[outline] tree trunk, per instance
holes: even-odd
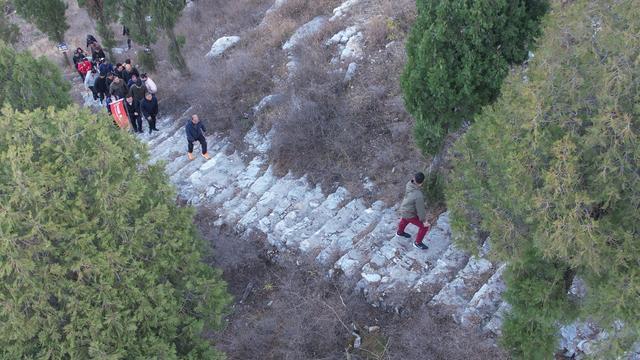
[[[183,75],[189,75],[189,70],[186,64],[186,62],[181,52],[181,47],[174,32],[173,28],[166,29],[166,31],[170,41],[170,47],[172,46],[174,50],[173,55],[174,65],[176,65]],[[171,55],[171,49],[170,52]]]

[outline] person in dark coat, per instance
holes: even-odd
[[[104,58],[102,58],[98,60],[98,70],[100,73],[107,74],[110,72],[113,72],[113,66],[111,63],[107,62],[106,62]]]
[[[210,158],[207,151],[207,143],[204,134],[206,130],[204,126],[200,121],[197,114],[194,114],[186,123],[185,129],[188,142],[188,156],[189,160],[193,160],[194,158],[193,154],[194,142],[197,141],[200,143],[202,150],[202,156],[207,160],[211,159]]]
[[[140,79],[136,79],[136,81],[134,82],[130,82],[131,84],[128,91],[128,96],[132,96],[136,100],[139,105],[144,98],[147,91],[145,86]]]
[[[139,104],[132,96],[127,96],[124,102],[125,109],[129,118],[131,124],[133,128],[135,133],[143,133],[142,123],[142,119],[139,112]]]
[[[88,47],[92,44],[97,42],[97,40],[93,35],[89,34],[88,34],[86,38],[86,47]]]
[[[83,75],[78,68],[78,64],[82,62],[85,58],[86,57],[83,49],[81,48],[77,48],[72,59],[75,67],[79,75],[84,79]]]
[[[106,58],[106,55],[104,51],[100,45],[96,42],[91,45],[92,55],[92,60],[97,63],[98,59]]]
[[[123,26],[122,35],[127,37],[127,42],[128,50],[131,50],[132,47],[131,42],[130,33],[129,29],[125,26]]]
[[[113,71],[114,75],[119,76],[117,77],[123,78],[123,74],[124,68],[121,63],[116,63],[115,67]]]
[[[158,131],[156,127],[156,120],[158,113],[159,108],[158,107],[158,102],[156,97],[152,93],[147,93],[140,103],[140,109],[143,116],[147,121],[149,126],[149,133],[151,134],[153,130]]]
[[[109,91],[109,88],[107,84],[107,79],[105,73],[100,72],[99,76],[95,81],[95,86],[94,84],[95,91],[102,104],[103,102],[108,95]]]
[[[114,95],[118,99],[124,98],[125,97],[127,93],[127,89],[125,84],[123,80],[118,77],[114,77],[113,81],[110,86],[109,91],[110,95]]]

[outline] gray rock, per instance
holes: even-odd
[[[350,38],[347,43],[344,49],[341,53],[340,57],[342,61],[349,59],[362,59],[364,55],[363,47],[364,35],[360,32]]]
[[[263,110],[270,107],[275,106],[283,102],[285,98],[284,95],[280,94],[273,94],[265,97],[255,106],[253,108],[253,112],[255,116]]]
[[[211,59],[216,58],[221,56],[229,49],[238,43],[242,39],[238,36],[226,36],[220,38],[216,40],[212,46],[210,51],[206,55],[206,57]]]
[[[345,15],[350,9],[352,7],[360,2],[362,0],[347,0],[333,10],[333,15],[330,20],[333,21]]]
[[[352,37],[357,34],[359,29],[358,26],[351,26],[337,33],[325,43],[328,46],[339,44],[345,45],[349,40]]]
[[[350,82],[354,77],[357,71],[358,67],[357,63],[353,62],[351,63],[350,63],[346,72],[344,79],[345,82]],[[370,190],[374,187],[372,186],[367,187],[367,186],[370,182],[368,181],[366,182],[365,183],[365,189],[366,187],[369,191]]]
[[[287,42],[283,45],[282,49],[286,51],[290,51],[295,47],[302,41],[308,37],[311,36],[319,31],[324,27],[327,22],[327,18],[323,16],[318,16],[309,22],[305,24],[298,28]]]

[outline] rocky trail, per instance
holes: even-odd
[[[210,160],[199,157],[192,161],[187,160],[184,122],[166,116],[159,121],[160,132],[138,135],[140,140],[148,144],[151,155],[151,163],[165,162],[167,174],[178,189],[179,196],[189,204],[210,208],[220,217],[214,222],[218,226],[225,225],[234,228],[250,241],[258,231],[264,233],[268,242],[282,253],[304,253],[315,257],[316,261],[325,266],[330,276],[342,276],[354,282],[371,304],[396,311],[402,311],[405,300],[410,293],[419,293],[422,299],[432,305],[446,308],[458,322],[489,332],[499,332],[500,322],[501,294],[505,287],[500,277],[504,266],[496,265],[483,258],[470,257],[452,244],[448,212],[441,215],[426,238],[430,250],[424,251],[414,248],[410,240],[395,235],[397,220],[396,208],[377,201],[368,206],[363,199],[352,197],[346,189],[339,187],[331,194],[324,194],[320,188],[311,186],[305,177],[296,178],[290,174],[283,177],[276,177],[268,161],[269,135],[262,135],[254,128],[244,138],[248,151],[228,153],[229,141],[218,134],[208,135]],[[407,231],[414,234],[416,230],[409,227]],[[180,119],[187,118],[187,111]]]

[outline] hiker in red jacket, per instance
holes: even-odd
[[[83,81],[84,81],[87,74],[91,70],[93,66],[91,62],[86,58],[83,59],[83,60],[78,63],[77,68],[78,72],[81,74]]]

